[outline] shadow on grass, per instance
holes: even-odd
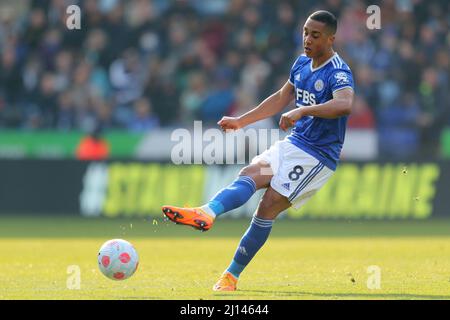
[[[434,300],[439,300],[450,299],[450,295],[431,295],[409,294],[389,294],[375,293],[371,294],[367,293],[318,293],[314,292],[294,291],[284,291],[262,290],[240,290],[238,291],[246,294],[257,293],[261,293],[265,295],[273,295],[279,297],[292,297],[297,296],[300,298],[303,296],[309,296],[321,298],[325,299],[338,298],[343,298],[370,299],[390,299],[413,300],[417,299]]]

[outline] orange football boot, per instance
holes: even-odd
[[[203,231],[207,231],[213,226],[214,218],[209,215],[203,210],[200,208],[185,208],[170,206],[163,206],[162,210],[165,216],[172,221],[178,224],[181,224],[191,226],[196,229]]]
[[[237,283],[238,279],[233,276],[230,272],[224,272],[217,282],[213,287],[214,292],[215,291],[233,291],[237,290]]]

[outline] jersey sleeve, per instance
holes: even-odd
[[[354,91],[354,82],[352,73],[348,67],[347,68],[343,67],[344,68],[334,69],[331,73],[329,79],[329,84],[332,93],[345,88],[350,88]]]

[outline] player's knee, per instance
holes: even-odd
[[[247,176],[252,178],[256,185],[257,189],[265,188],[268,187],[271,179],[271,175],[265,173],[262,168],[258,165],[250,165],[245,167],[239,172],[239,176]]]
[[[239,172],[239,176],[246,176],[252,178],[255,182],[258,188],[259,177],[258,176],[258,172],[254,166],[250,165],[245,167]]]
[[[248,176],[254,178],[256,175],[256,171],[254,167],[255,166],[250,165],[245,167],[239,172],[239,176]]]

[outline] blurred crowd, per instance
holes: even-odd
[[[188,126],[195,120],[203,120],[205,125],[213,125],[224,115],[238,115],[252,108],[286,82],[293,62],[302,51],[301,27],[310,13],[319,9],[330,10],[338,17],[338,28],[335,49],[352,68],[356,85],[355,109],[348,123],[351,128],[378,129],[382,154],[391,157],[436,153],[442,128],[450,124],[449,72],[450,38],[449,25],[450,13],[448,0],[437,1],[415,0],[390,0],[381,2],[381,29],[369,30],[366,25],[367,7],[378,1],[326,0],[279,1],[271,0],[126,0],[28,0],[4,3],[0,15],[0,128],[22,128],[26,130],[55,129],[63,131],[90,130],[95,127],[143,132],[159,127]],[[69,30],[66,25],[68,15],[66,8],[75,3],[81,8],[81,29]],[[263,125],[277,127],[275,119]]]

